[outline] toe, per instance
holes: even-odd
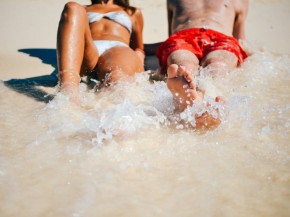
[[[217,96],[215,99],[216,102],[220,102],[225,103],[226,102],[225,98],[221,96]]]

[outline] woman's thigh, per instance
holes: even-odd
[[[89,26],[87,26],[86,30],[85,39],[84,54],[83,58],[82,71],[82,75],[89,75],[95,68],[99,59],[99,54],[97,48],[95,47],[93,39],[90,32]]]
[[[118,46],[112,48],[108,50],[101,56],[99,58],[97,65],[98,78],[102,81],[103,81],[107,74],[110,73],[110,81],[114,81],[118,80],[122,77],[126,76],[130,76],[134,75],[139,72],[143,72],[144,70],[144,66],[141,61],[136,54],[131,48],[127,47]]]
[[[86,25],[85,30],[84,43],[83,60],[81,70],[81,75],[90,75],[91,73],[95,68],[99,59],[99,54],[97,49],[94,44],[93,38],[92,38],[89,26],[89,25],[84,24]],[[85,22],[88,23],[88,22],[89,21]]]

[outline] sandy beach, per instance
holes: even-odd
[[[290,126],[290,0],[250,0],[249,14],[246,25],[247,47],[252,53],[243,64],[224,78],[213,79],[199,76],[200,81],[205,84],[206,94],[204,103],[211,106],[194,105],[181,113],[176,113],[173,99],[164,82],[149,83],[147,73],[141,73],[128,82],[120,82],[100,91],[91,89],[81,82],[79,89],[81,108],[72,107],[65,96],[57,92],[56,37],[58,22],[66,0],[0,0],[0,177],[0,217],[194,217],[253,217],[290,217],[290,148],[289,144]],[[166,0],[130,0],[131,4],[142,9],[145,22],[144,31],[144,43],[148,44],[162,41],[167,38]],[[191,129],[195,122],[192,117],[203,109],[215,113],[219,109],[222,121],[221,125],[213,131],[201,132]],[[227,100],[226,104],[214,102],[212,96],[223,95]],[[82,4],[90,4],[88,0],[78,0]]]

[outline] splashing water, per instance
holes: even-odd
[[[99,91],[88,90],[84,84],[80,85],[81,108],[72,107],[65,96],[58,94],[48,104],[44,105],[11,90],[1,84],[0,105],[1,135],[0,158],[0,216],[103,216],[263,216],[289,216],[290,184],[290,148],[289,144],[290,112],[290,58],[285,55],[275,55],[266,51],[255,51],[242,66],[232,72],[226,77],[213,80],[209,78],[200,78],[207,92],[205,103],[211,103],[210,107],[197,104],[181,113],[176,113],[172,97],[164,82],[149,83],[147,73],[140,74],[128,81],[123,81]],[[223,121],[217,129],[200,133],[189,127],[195,125],[194,115],[206,110],[214,115],[218,108]],[[227,100],[225,105],[213,102],[215,95],[223,95]]]

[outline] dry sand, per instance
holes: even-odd
[[[40,0],[36,1],[32,0],[0,0],[0,39],[1,46],[0,55],[0,80],[7,80],[17,78],[26,78],[44,75],[48,75],[55,72],[55,61],[54,57],[58,22],[65,0]],[[248,41],[264,49],[283,54],[290,54],[290,30],[289,26],[290,14],[290,0],[250,0],[250,6],[246,29]],[[131,0],[131,4],[141,8],[143,12],[145,21],[144,34],[144,43],[150,43],[162,41],[167,37],[166,11],[165,6],[166,0]],[[78,0],[82,4],[87,4],[91,1]]]

